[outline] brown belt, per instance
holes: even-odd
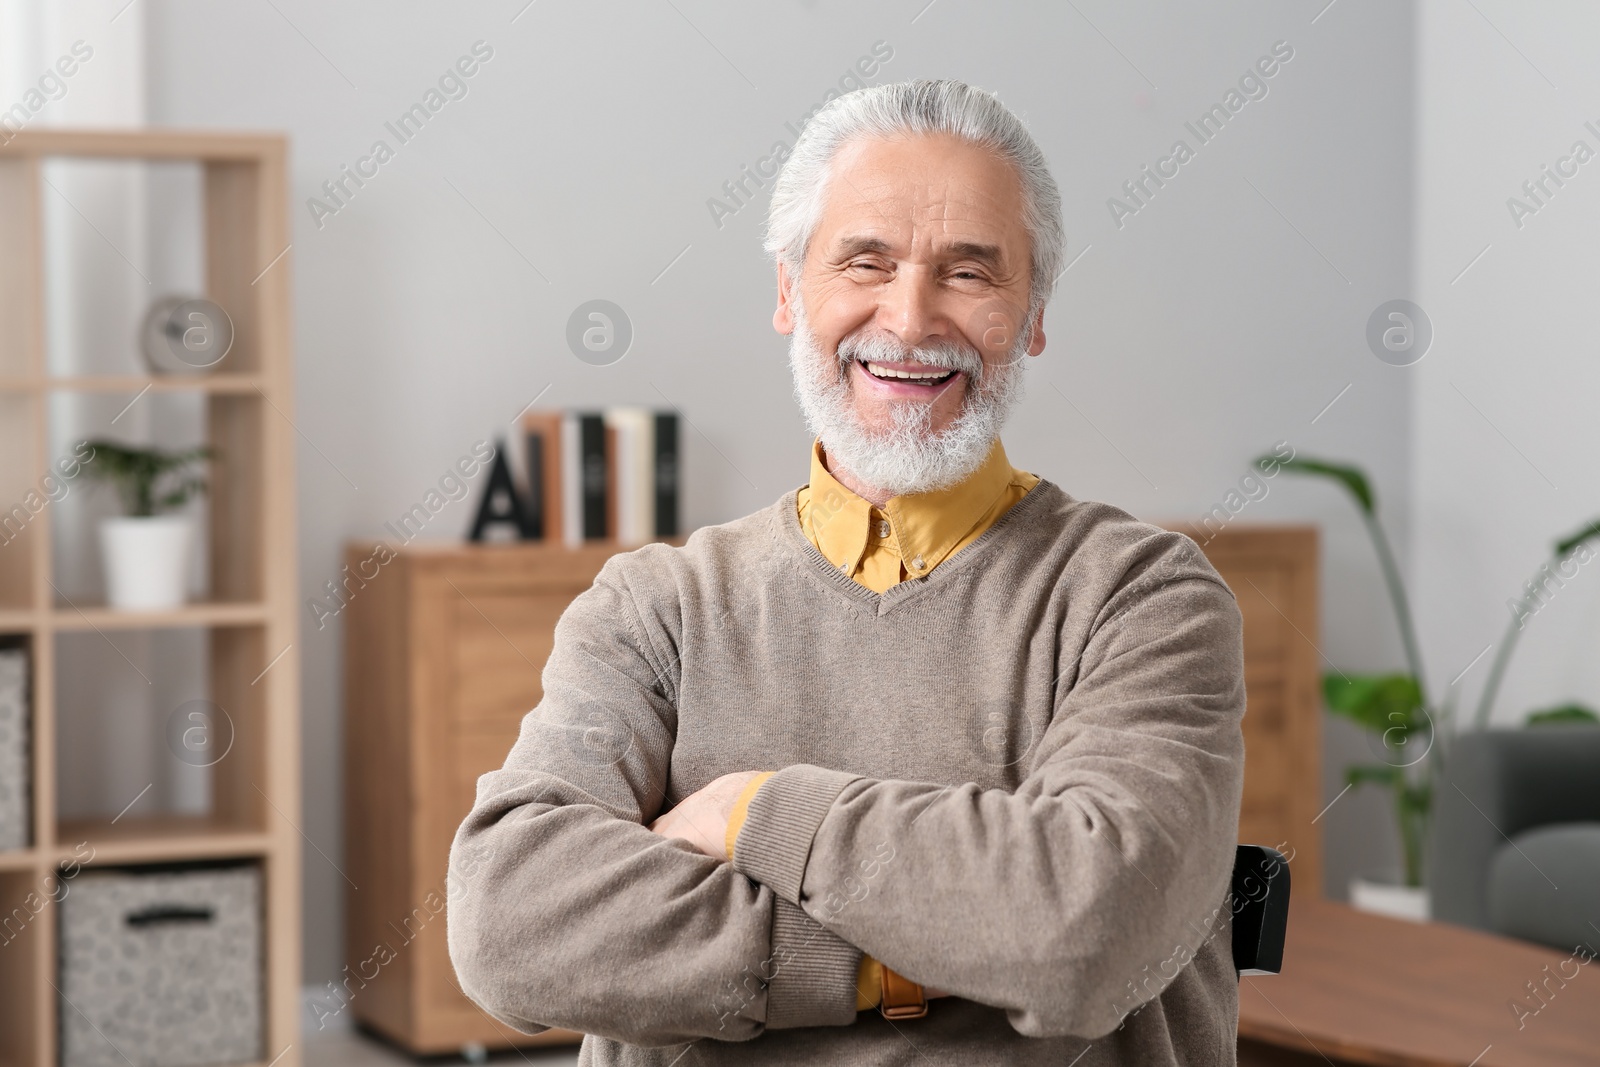
[[[899,975],[887,966],[880,966],[880,998],[879,1009],[884,1018],[893,1020],[921,1018],[929,1013],[924,987]]]

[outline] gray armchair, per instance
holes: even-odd
[[[1431,872],[1432,918],[1572,950],[1581,942],[1600,947],[1600,727],[1579,725],[1484,731],[1456,738],[1444,775],[1436,783]]]

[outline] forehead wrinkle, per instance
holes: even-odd
[[[857,194],[857,203],[868,207],[889,226],[894,227],[895,223],[878,205],[878,200],[864,192],[850,177],[846,170],[840,170],[835,176],[845,182]],[[892,192],[882,198],[887,199],[893,196]],[[886,182],[882,184],[890,184]]]
[[[1020,193],[1018,175],[1001,161],[1005,176],[998,180],[1009,188],[997,190],[995,181],[966,182],[940,170],[937,162],[924,164],[907,180],[877,162],[860,163],[873,142],[861,141],[844,147],[836,158],[831,177],[842,180],[855,195],[855,203],[841,206],[858,216],[855,224],[842,224],[832,243],[835,255],[866,236],[876,236],[874,224],[860,225],[869,214],[882,222],[881,236],[891,242],[909,236],[910,248],[930,254],[962,254],[960,250],[933,248],[941,237],[948,244],[972,243],[995,247],[999,255],[991,264],[1011,274],[1007,245],[1019,222],[1012,212],[1003,211],[1000,205],[1013,199],[1007,193]]]
[[[867,173],[859,183],[851,174],[852,170],[861,171],[861,158],[867,153],[873,142],[858,142],[843,149],[836,158],[829,177],[844,179],[861,201],[876,204],[881,201],[902,201],[909,198],[913,206],[925,206],[941,202],[958,201],[994,206],[1000,198],[990,191],[987,183],[975,184],[957,182],[954,176],[942,172],[937,163],[924,163],[906,180],[899,175],[887,173],[883,166],[870,163],[866,166]]]

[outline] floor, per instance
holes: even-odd
[[[461,1057],[432,1057],[425,1059],[415,1058],[391,1045],[354,1031],[308,1036],[303,1047],[304,1067],[416,1067],[421,1063],[433,1067],[465,1067],[467,1061]],[[487,1058],[488,1067],[574,1067],[577,1062],[577,1045],[550,1049],[536,1049],[495,1053]]]

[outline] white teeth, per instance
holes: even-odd
[[[933,369],[923,372],[914,372],[889,368],[877,363],[867,362],[864,367],[875,376],[882,378],[906,379],[916,381],[940,380],[955,373],[948,369]]]

